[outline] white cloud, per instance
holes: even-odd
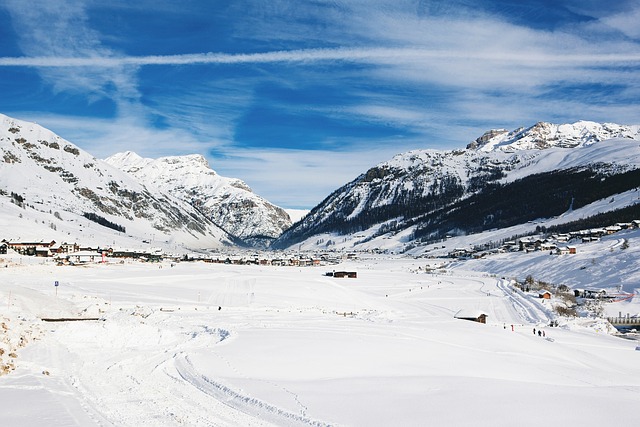
[[[364,147],[359,150],[342,152],[322,150],[313,151],[299,150],[280,150],[248,149],[237,147],[224,147],[221,151],[223,157],[209,156],[210,166],[222,175],[240,177],[256,192],[270,201],[284,207],[297,208],[310,208],[319,203],[334,190],[354,179],[361,173],[378,163],[387,160],[398,152],[398,146],[393,144],[386,146]]]
[[[434,60],[484,61],[500,63],[509,62],[512,66],[525,65],[545,69],[558,66],[575,65],[630,63],[640,62],[640,53],[591,53],[541,52],[536,49],[528,51],[519,50],[515,51],[497,50],[471,51],[466,52],[419,48],[347,48],[311,49],[238,54],[210,53],[156,56],[107,56],[101,57],[93,55],[88,57],[52,56],[28,57],[0,57],[0,66],[14,66],[50,68],[67,68],[84,67],[107,68],[130,66],[220,64],[243,64],[260,63],[337,61],[390,64],[396,61],[424,61],[425,65]]]
[[[640,39],[640,7],[631,10],[605,17],[601,19],[602,22],[620,31],[630,37],[636,39]]]

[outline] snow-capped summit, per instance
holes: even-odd
[[[189,203],[205,214],[212,221],[231,234],[253,244],[266,245],[272,239],[277,237],[291,225],[291,220],[284,210],[270,203],[252,191],[249,186],[240,179],[223,177],[211,169],[206,159],[201,155],[172,156],[155,159],[143,158],[133,152],[117,153],[108,158],[106,162],[132,175],[145,184],[174,195]]]
[[[586,145],[613,138],[623,138],[640,139],[640,125],[630,126],[608,123],[598,123],[590,121],[579,121],[572,124],[555,124],[544,122],[539,122],[528,128],[520,128],[510,131],[503,129],[496,129],[488,131],[468,145],[467,149],[476,149],[487,152],[495,150],[510,151],[528,149],[543,149],[553,147],[571,148]]]

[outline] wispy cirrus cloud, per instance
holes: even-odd
[[[10,12],[17,37],[17,43],[25,54],[22,59],[45,57],[57,60],[43,62],[56,63],[72,60],[72,58],[108,57],[116,55],[115,51],[104,45],[101,40],[101,34],[90,27],[86,1],[74,0],[55,2],[40,0],[33,2],[25,2],[18,0],[7,0],[5,6]],[[138,97],[138,93],[133,69],[118,65],[109,70],[102,70],[94,64],[85,65],[94,68],[90,71],[66,66],[64,70],[52,66],[36,65],[45,81],[49,82],[56,92],[77,91],[93,92],[95,96],[134,98]],[[5,65],[32,66],[7,57]]]
[[[221,64],[250,64],[259,63],[337,61],[375,63],[387,63],[398,60],[408,61],[419,60],[423,61],[448,59],[453,60],[476,60],[494,62],[503,62],[507,59],[513,65],[523,64],[534,65],[539,68],[548,68],[565,65],[583,65],[640,63],[640,52],[636,53],[548,53],[536,51],[521,51],[517,52],[507,51],[461,52],[412,48],[354,48],[344,47],[325,49],[305,49],[301,50],[235,54],[210,53],[156,56],[99,56],[94,53],[87,57],[44,56],[36,57],[0,57],[0,66],[36,67],[43,68],[74,68],[79,67],[116,68],[128,66],[176,65]]]

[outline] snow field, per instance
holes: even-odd
[[[419,272],[425,260],[371,258],[346,263],[335,268],[358,271],[358,279],[325,278],[323,268],[262,267],[182,263],[175,266],[134,264],[82,267],[26,266],[3,269],[0,291],[1,315],[19,330],[35,325],[43,330],[40,339],[19,350],[14,373],[0,377],[0,421],[1,425],[48,426],[102,425],[133,426],[342,425],[352,426],[425,425],[517,425],[564,424],[584,426],[635,422],[632,407],[640,395],[640,369],[634,343],[564,320],[559,328],[547,328],[550,312],[542,303],[510,288],[507,281],[479,272],[440,269],[437,274]],[[459,309],[482,309],[489,315],[487,325],[452,318]],[[43,323],[37,318],[46,317],[101,317],[100,321]],[[543,329],[550,341],[533,334],[532,328]],[[60,282],[56,297],[53,280]]]

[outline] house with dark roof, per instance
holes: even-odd
[[[484,311],[476,309],[460,309],[454,316],[454,318],[459,319],[472,321],[480,323],[486,324],[486,320],[488,316]]]

